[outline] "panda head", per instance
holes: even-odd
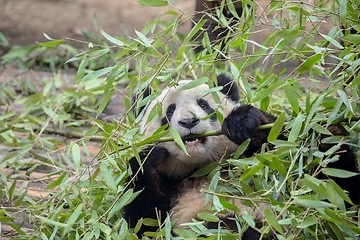
[[[224,118],[235,108],[239,98],[239,93],[237,85],[227,76],[222,74],[217,77],[218,85],[223,87],[217,94],[220,100],[220,104],[216,102],[211,93],[208,93],[209,87],[206,83],[190,89],[182,90],[181,87],[190,82],[186,80],[180,81],[178,87],[169,87],[163,90],[161,94],[150,103],[146,108],[140,124],[140,130],[145,137],[149,137],[159,128],[165,125],[178,131],[181,137],[185,137],[194,134],[198,135],[210,131],[221,131],[221,124],[215,111],[220,112]],[[214,161],[218,161],[223,157],[235,151],[237,146],[224,135],[206,137],[184,142],[188,155],[174,142],[167,142],[159,144],[168,150],[170,157],[161,163],[158,167],[163,173],[171,177],[180,177],[185,176],[202,167]],[[147,120],[153,108],[160,103],[161,109],[161,117],[158,116],[148,122]]]

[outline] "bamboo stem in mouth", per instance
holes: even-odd
[[[193,134],[186,136],[185,136],[181,139],[186,140],[190,140],[199,139],[210,136],[216,136],[221,135],[223,134],[219,131],[209,131],[202,134]],[[274,123],[270,123],[268,124],[260,125],[258,128],[258,130],[265,131],[265,130],[269,130],[273,127]],[[173,138],[171,137],[163,137],[156,141],[157,142],[164,142],[173,141]],[[360,120],[360,116],[356,116],[352,118],[351,117],[351,121],[358,121]],[[346,118],[345,118],[339,122],[345,122],[350,120]],[[325,122],[327,121],[321,121],[318,123],[323,124],[327,123]],[[285,126],[290,123],[289,122],[285,122],[284,124]]]
[[[183,137],[182,140],[193,140],[197,138],[203,138],[211,136],[216,136],[221,135],[223,134],[219,131],[209,131],[202,134],[196,134]],[[168,137],[163,137],[153,142],[152,144],[156,144],[158,143],[174,141],[174,139],[170,136],[166,136]],[[360,121],[360,116],[355,116],[350,119],[346,118],[345,118],[339,121],[340,122],[347,122],[349,121],[353,122]],[[266,124],[259,126],[258,130],[270,130],[274,123],[269,123],[271,124]],[[126,145],[128,146],[119,147],[121,148],[116,151],[117,152],[119,152],[128,149],[132,147],[132,145]],[[326,124],[326,120],[318,122],[321,124]],[[285,126],[290,123],[289,122],[285,122],[284,124]],[[115,152],[109,153],[110,155],[116,152]],[[136,141],[134,144],[136,145]]]

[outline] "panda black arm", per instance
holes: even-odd
[[[130,227],[134,227],[141,218],[151,218],[156,219],[157,217],[156,210],[161,211],[162,217],[166,216],[166,211],[168,211],[170,207],[170,199],[167,195],[167,190],[164,186],[163,182],[166,181],[165,177],[158,172],[157,167],[161,161],[167,158],[169,153],[165,148],[158,147],[148,148],[138,154],[143,163],[142,165],[143,171],[141,169],[140,165],[135,157],[129,161],[133,174],[135,177],[130,187],[133,187],[134,191],[141,191],[141,193],[129,204],[124,208],[124,216]],[[157,230],[154,228],[143,226],[138,233],[141,236],[144,231],[153,231]]]
[[[251,142],[245,154],[248,156],[259,150],[264,142],[266,142],[268,134],[268,131],[257,131],[258,127],[264,124],[273,123],[276,119],[276,117],[249,105],[243,105],[233,110],[225,119],[222,126],[222,133],[226,135],[231,140],[235,143],[239,145],[247,139],[251,139]]]

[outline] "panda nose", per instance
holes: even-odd
[[[196,118],[186,118],[188,119],[183,119],[179,121],[178,120],[178,124],[182,127],[190,129],[197,125],[198,123],[199,125],[200,119]]]

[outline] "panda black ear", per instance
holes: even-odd
[[[143,99],[147,97],[151,94],[151,89],[148,87],[141,92],[142,93],[137,93],[133,95],[131,101],[132,99],[132,106],[134,106],[133,109],[133,113],[136,117],[145,107],[145,105],[138,107],[136,103],[139,99]]]
[[[232,100],[236,102],[238,102],[240,99],[238,86],[236,82],[227,75],[222,73],[223,74],[218,75],[217,79],[218,83],[218,86],[223,86],[223,88],[221,91],[222,93]]]

